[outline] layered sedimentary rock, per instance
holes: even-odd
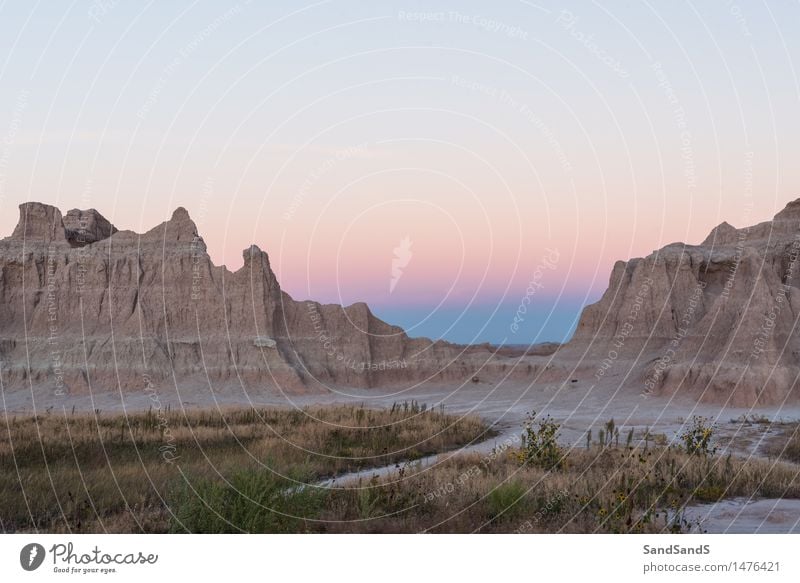
[[[379,320],[363,302],[346,307],[294,300],[280,288],[266,253],[254,245],[244,251],[244,266],[234,272],[211,262],[204,243],[187,211],[179,207],[169,220],[143,234],[118,230],[96,211],[69,211],[65,217],[54,207],[37,203],[20,205],[20,220],[12,236],[0,241],[0,365],[5,389],[46,387],[57,394],[144,389],[156,383],[193,384],[215,390],[229,385],[299,392],[324,389],[327,385],[362,387],[438,379],[443,380],[470,379],[490,359],[490,348],[462,347],[443,342],[409,338],[401,329]]]
[[[699,245],[671,244],[645,257],[615,264],[608,288],[598,303],[585,308],[572,341],[559,352],[560,357],[574,361],[582,373],[600,382],[614,377],[622,385],[637,385],[645,394],[684,395],[703,401],[742,406],[777,404],[800,397],[797,384],[800,373],[800,330],[797,324],[800,311],[800,199],[791,203],[770,221],[739,230],[723,222]]]

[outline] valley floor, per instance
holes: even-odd
[[[35,418],[30,393],[2,393],[9,440],[0,451],[3,481],[0,514],[3,530],[154,532],[533,532],[796,531],[800,485],[799,408],[777,407],[755,410],[706,405],[648,396],[580,382],[557,385],[469,383],[462,385],[425,385],[403,390],[345,390],[324,395],[280,395],[190,390],[63,397],[45,406],[39,394]],[[558,426],[557,441],[565,463],[556,469],[520,457],[526,418],[537,411],[537,423],[548,414]],[[694,417],[704,417],[713,430],[716,453],[706,456],[688,455],[679,438]]]

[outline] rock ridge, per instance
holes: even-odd
[[[89,391],[142,390],[155,383],[217,387],[235,386],[253,390],[301,392],[324,391],[336,386],[369,388],[384,385],[411,384],[428,380],[468,380],[478,370],[490,370],[507,365],[491,362],[492,351],[409,337],[401,328],[382,322],[361,302],[346,307],[294,300],[281,289],[266,253],[255,244],[243,251],[244,265],[234,272],[212,263],[201,235],[185,208],[176,209],[170,219],[142,234],[118,229],[96,210],[70,210],[65,217],[53,206],[32,202],[20,205],[20,219],[11,236],[0,241],[0,365],[5,389],[31,387],[46,394],[85,393]]]
[[[799,399],[798,381],[800,374],[800,329],[797,325],[800,312],[800,198],[791,202],[771,220],[738,230],[724,221],[699,245],[671,244],[645,257],[615,263],[606,291],[598,302],[584,309],[572,340],[558,352],[561,358],[570,358],[588,376],[599,382],[610,379],[640,388],[643,394],[690,396],[696,400],[740,406],[774,405]]]

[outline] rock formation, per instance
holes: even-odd
[[[64,217],[57,208],[37,203],[21,204],[19,223],[10,237],[0,241],[0,370],[5,391],[29,387],[44,395],[143,389],[159,384],[200,387],[216,391],[232,386],[253,390],[306,392],[338,387],[408,386],[425,381],[497,381],[509,375],[524,382],[541,383],[588,380],[600,390],[624,390],[647,395],[674,396],[737,406],[766,405],[798,400],[800,368],[800,264],[800,200],[792,202],[772,220],[740,230],[722,222],[700,245],[670,244],[646,257],[616,262],[601,301],[584,309],[573,338],[568,344],[519,347],[463,346],[408,337],[403,330],[377,319],[363,302],[346,307],[294,300],[280,288],[266,253],[254,245],[243,252],[244,265],[235,272],[213,264],[188,212],[179,207],[169,220],[143,234],[118,230],[96,210],[71,210]]]
[[[361,387],[439,379],[468,379],[488,361],[492,350],[410,338],[402,330],[375,317],[363,302],[346,307],[294,300],[280,288],[266,253],[254,245],[244,251],[244,266],[234,272],[211,262],[203,240],[186,210],[178,208],[171,219],[143,234],[118,230],[96,210],[70,210],[64,218],[58,209],[37,202],[20,205],[20,220],[11,237],[0,241],[0,369],[5,390],[31,387],[45,395],[140,389],[164,383],[221,389],[229,385],[268,390],[317,391],[331,385]]]
[[[583,375],[599,383],[612,378],[622,385],[639,387],[645,394],[690,396],[701,401],[741,406],[773,405],[800,398],[800,330],[797,323],[800,312],[800,199],[791,203],[770,221],[739,230],[723,222],[699,245],[671,244],[645,257],[615,264],[608,288],[598,303],[585,308],[572,341],[559,351],[559,358],[572,362]]]

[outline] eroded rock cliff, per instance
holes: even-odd
[[[603,383],[614,376],[620,384],[639,386],[645,394],[684,395],[703,401],[742,406],[777,404],[799,398],[797,384],[800,373],[800,331],[797,326],[800,309],[800,199],[791,203],[772,220],[739,230],[723,222],[699,245],[671,244],[643,258],[615,264],[608,288],[598,303],[585,308],[572,341],[559,354],[578,363],[583,374]]]
[[[363,302],[346,307],[294,300],[280,288],[266,253],[254,245],[244,251],[244,266],[234,272],[211,262],[204,243],[187,211],[179,207],[169,220],[142,234],[118,230],[96,210],[71,210],[64,216],[54,207],[37,203],[20,205],[20,220],[11,237],[0,241],[0,358],[5,389],[32,387],[44,395],[139,389],[158,383],[191,384],[217,389],[232,385],[271,390],[316,391],[331,385],[362,387],[438,379],[443,380],[468,379],[486,364],[492,350],[410,338],[401,329],[379,320]]]
[[[340,387],[410,386],[424,382],[487,380],[493,384],[510,376],[526,384],[588,381],[597,385],[592,390],[681,397],[735,406],[774,405],[798,400],[800,369],[800,200],[792,202],[772,220],[741,230],[722,222],[700,245],[671,244],[645,257],[616,263],[601,301],[584,309],[572,341],[546,350],[493,349],[490,345],[465,346],[408,337],[402,329],[379,320],[363,302],[346,307],[294,300],[281,289],[265,252],[254,245],[243,252],[244,265],[235,272],[211,262],[203,240],[186,210],[178,208],[170,219],[143,234],[119,231],[96,210],[62,212],[51,206],[35,203],[21,205],[19,223],[10,237],[0,241],[0,368],[4,389],[29,388],[42,395],[145,389],[157,383],[222,390],[229,385],[254,390],[305,392]]]

